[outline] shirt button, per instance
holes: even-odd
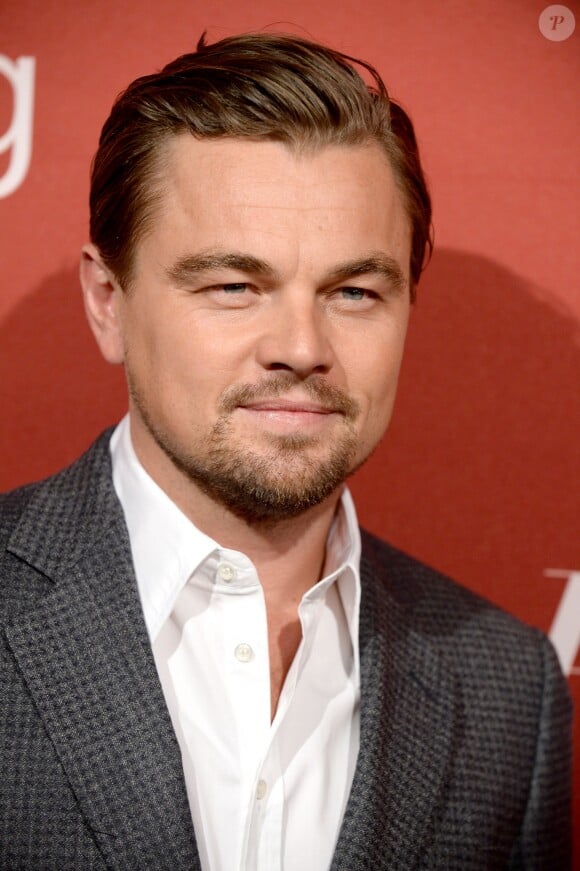
[[[239,662],[246,663],[251,660],[253,655],[253,651],[250,645],[246,643],[241,643],[236,646],[234,651],[234,655]]]
[[[263,780],[259,780],[257,784],[256,792],[256,796],[258,800],[263,799],[266,794],[267,790],[267,783]]]
[[[221,579],[226,582],[231,582],[235,577],[235,571],[234,567],[227,563],[223,563],[218,566],[218,574]]]

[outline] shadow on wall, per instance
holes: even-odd
[[[77,269],[52,275],[19,304],[0,327],[0,392],[3,416],[0,432],[0,451],[3,458],[0,474],[0,490],[43,477],[75,459],[102,429],[120,417],[126,408],[126,394],[122,369],[104,364],[84,316]]]
[[[580,325],[544,297],[540,289],[485,258],[449,250],[437,250],[419,288],[417,305],[413,313],[395,413],[389,433],[369,464],[360,471],[352,483],[364,525],[547,630],[562,589],[561,583],[547,582],[542,573],[548,567],[580,568],[578,532],[580,463],[578,386],[580,382]]]
[[[395,417],[387,438],[352,483],[364,525],[514,610],[511,600],[529,601],[532,613],[521,614],[539,625],[546,624],[547,583],[541,573],[547,567],[580,568],[578,548],[579,413],[577,392],[580,381],[580,352],[577,323],[541,296],[540,290],[485,258],[448,250],[437,251],[419,289],[419,301],[413,315]],[[18,306],[0,327],[0,378],[2,405],[0,490],[50,473],[76,457],[99,431],[122,416],[126,402],[122,370],[104,364],[85,323],[76,271],[52,276]],[[561,588],[553,583],[554,609]],[[539,598],[542,614],[532,611]]]

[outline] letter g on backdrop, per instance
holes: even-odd
[[[32,148],[35,71],[35,58],[23,55],[14,61],[0,53],[0,74],[4,75],[12,88],[13,96],[13,107],[12,118],[7,130],[0,137],[0,155],[9,152],[10,156],[6,171],[0,178],[0,199],[11,195],[22,183],[29,169]]]

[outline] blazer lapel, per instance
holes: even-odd
[[[460,708],[455,680],[428,639],[412,629],[406,606],[379,577],[388,577],[394,567],[374,564],[364,558],[361,565],[362,591],[360,638],[361,674],[361,717],[360,750],[352,787],[331,871],[347,871],[414,868],[418,863],[438,806],[443,799],[453,743],[458,737]]]
[[[180,753],[159,682],[141,610],[123,516],[112,486],[108,455],[108,438],[103,438],[82,460],[36,493],[13,535],[8,550],[53,582],[50,591],[29,611],[20,615],[6,630],[10,645],[81,808],[110,867],[200,869],[182,770]]]

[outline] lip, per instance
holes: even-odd
[[[263,400],[252,402],[238,406],[248,411],[276,413],[303,414],[312,414],[327,415],[335,413],[335,409],[308,400],[275,398],[276,399]]]
[[[338,412],[334,409],[309,399],[295,398],[290,399],[277,397],[277,398],[252,401],[239,405],[238,410],[248,421],[255,425],[261,430],[275,434],[282,435],[292,433],[318,433],[326,429],[330,421],[336,420]]]

